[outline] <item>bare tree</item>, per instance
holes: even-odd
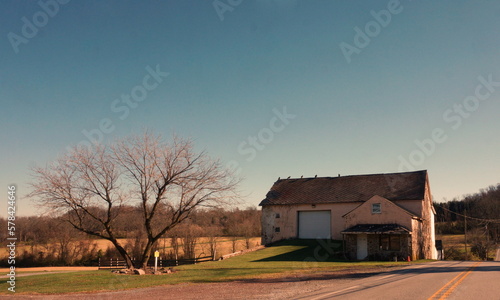
[[[210,159],[205,152],[196,153],[190,140],[175,137],[168,144],[159,136],[147,132],[140,136],[132,136],[110,145],[96,145],[90,150],[83,147],[74,147],[72,151],[45,167],[35,167],[32,171],[34,179],[30,196],[35,198],[42,206],[57,211],[75,228],[85,233],[109,240],[125,260],[129,269],[134,267],[129,253],[118,240],[115,231],[115,222],[127,203],[135,203],[140,209],[141,223],[147,239],[141,252],[140,265],[145,268],[150,257],[153,244],[166,233],[188,217],[199,206],[216,206],[235,199],[235,187],[238,180],[217,161]]]
[[[198,243],[199,238],[202,232],[202,228],[195,224],[181,224],[180,234],[182,243],[182,247],[184,255],[184,259],[196,259],[196,247]]]
[[[56,250],[57,248],[57,254],[58,260],[62,263],[66,265],[72,264],[76,258],[75,252],[76,248],[71,244],[74,243],[78,237],[78,234],[75,234],[75,230],[73,228],[69,227],[58,219],[51,219],[52,227],[52,231],[57,234],[54,234],[53,244],[52,247]]]
[[[213,225],[214,226],[209,226],[204,228],[204,234],[207,239],[208,245],[208,251],[213,260],[215,260],[217,255],[217,250],[218,246],[219,238],[222,234],[222,228],[221,226]]]
[[[179,236],[175,235],[171,237],[172,257],[172,259],[174,259],[176,263],[177,264],[179,257],[179,250],[180,246],[179,244],[178,237]]]
[[[226,224],[228,228],[227,233],[231,237],[232,245],[232,249],[234,253],[236,250],[236,245],[238,238],[244,238],[245,242],[245,246],[247,249],[251,248],[251,239],[260,235],[260,212],[254,207],[249,207],[244,210],[235,209],[230,213]]]

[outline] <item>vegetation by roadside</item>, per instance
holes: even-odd
[[[445,260],[494,260],[496,253],[496,248],[493,244],[488,247],[481,248],[481,240],[474,239],[472,236],[468,236],[467,250],[467,254],[465,248],[465,234],[447,234],[445,235],[437,235],[435,239],[442,240],[444,251],[444,256]]]
[[[352,262],[344,261],[334,253],[337,245],[331,243],[319,241],[288,241],[257,251],[225,260],[176,267],[174,273],[166,275],[154,275],[134,276],[113,274],[109,271],[90,271],[44,275],[36,275],[17,278],[16,287],[16,294],[49,294],[108,291],[147,287],[172,284],[214,282],[237,280],[252,280],[287,277],[301,275],[310,275],[325,272],[367,272],[380,269],[411,264],[407,262]],[[6,282],[0,282],[0,294],[8,293]]]
[[[500,185],[496,185],[480,190],[480,192],[462,197],[462,199],[454,199],[451,201],[439,203],[433,203],[436,210],[436,227],[437,239],[443,240],[444,253],[445,259],[454,260],[484,260],[493,259],[497,248],[500,243],[500,207],[499,203],[500,195]],[[465,234],[467,234],[467,252],[465,249]]]

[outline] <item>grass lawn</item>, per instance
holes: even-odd
[[[327,272],[346,269],[366,269],[409,264],[404,262],[345,262],[331,255],[340,245],[336,243],[325,244],[325,242],[309,241],[300,240],[283,242],[274,246],[221,261],[218,261],[175,267],[176,273],[165,275],[150,275],[138,276],[113,274],[109,270],[95,271],[87,271],[19,277],[16,280],[16,294],[29,294],[38,293],[43,294],[89,292],[118,290],[171,284],[212,282],[271,277],[288,276],[298,272],[304,273]],[[8,283],[3,280],[0,284],[0,294],[7,294]]]
[[[454,246],[452,247],[464,248],[464,235],[462,234],[456,234],[454,235],[448,234],[446,235],[436,235],[436,239],[441,239],[443,242],[443,246],[450,247]]]

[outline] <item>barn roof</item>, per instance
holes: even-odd
[[[308,204],[334,203],[355,202],[363,202],[375,195],[381,196],[389,200],[420,200],[424,199],[426,180],[427,182],[427,170],[409,172],[381,174],[358,175],[331,177],[322,177],[291,179],[278,179],[267,194],[265,199],[261,201],[259,205],[263,206],[268,205],[285,205]]]

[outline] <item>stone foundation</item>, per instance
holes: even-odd
[[[367,234],[367,244],[368,260],[378,260],[385,261],[394,260],[396,257],[398,261],[407,259],[407,257],[412,255],[411,250],[411,235],[405,234],[400,235],[400,247],[399,251],[387,250],[381,249],[380,241],[381,235],[379,234]],[[345,236],[346,249],[345,249],[347,257],[352,260],[357,260],[357,235],[353,234],[349,234]]]

